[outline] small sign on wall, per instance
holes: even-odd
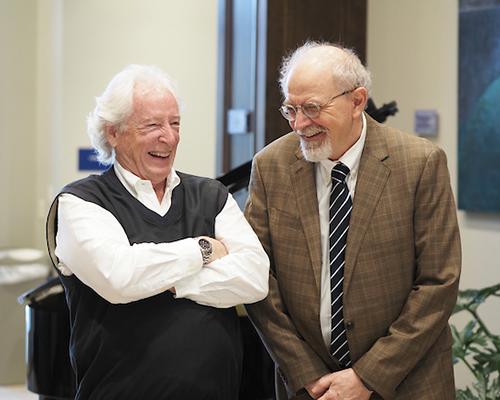
[[[227,130],[229,134],[245,134],[250,131],[249,124],[250,114],[248,110],[242,109],[230,109],[227,113]]]
[[[438,115],[437,110],[426,109],[428,110],[416,110],[414,117],[414,131],[422,136],[437,136],[438,132]]]
[[[97,155],[94,148],[78,148],[78,171],[105,171],[109,166],[101,164],[97,159]]]

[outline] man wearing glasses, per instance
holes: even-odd
[[[268,146],[254,157],[249,196],[245,213],[271,260],[270,289],[266,299],[246,308],[277,366],[277,398],[334,400],[395,399],[400,400],[455,399],[451,349],[452,340],[448,320],[456,300],[461,261],[460,241],[454,200],[444,152],[430,142],[377,123],[364,112],[370,89],[370,75],[353,51],[326,43],[306,43],[283,61],[280,81],[284,102],[280,109],[293,131]]]

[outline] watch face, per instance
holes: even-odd
[[[199,239],[199,242],[198,242],[201,249],[211,253],[212,249],[212,247],[211,243],[207,240],[202,238],[203,239]]]
[[[204,265],[208,264],[210,261],[212,253],[212,245],[208,240],[201,238],[203,239],[199,239],[198,243],[199,245]]]

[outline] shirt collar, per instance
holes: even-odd
[[[321,179],[326,186],[331,182],[331,171],[334,166],[340,162],[346,165],[350,170],[350,175],[356,177],[359,167],[360,160],[366,138],[366,119],[364,113],[362,113],[362,130],[359,139],[337,160],[333,161],[329,159],[318,161],[318,169],[321,175]]]
[[[138,198],[139,194],[138,192],[138,188],[147,185],[153,190],[152,183],[148,180],[144,180],[140,178],[131,172],[127,170],[115,159],[114,165],[114,169],[117,176],[120,181],[125,187],[134,197]],[[180,179],[175,170],[172,168],[170,173],[167,178],[167,182],[165,191],[165,195],[170,192],[180,183]]]

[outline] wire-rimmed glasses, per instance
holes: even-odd
[[[335,99],[350,93],[356,89],[352,89],[343,92],[330,98],[326,103],[320,104],[312,102],[305,103],[301,105],[283,104],[279,109],[279,110],[284,118],[291,122],[295,121],[298,111],[301,110],[305,116],[311,119],[318,118],[322,109],[323,108],[332,103]]]

